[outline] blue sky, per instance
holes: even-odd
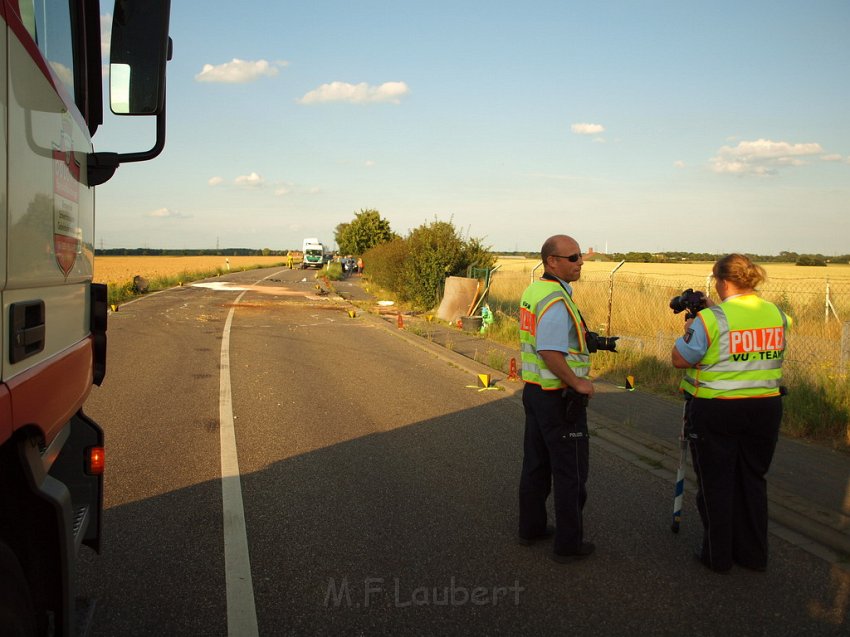
[[[399,235],[438,217],[499,250],[537,250],[547,236],[565,232],[598,251],[711,251],[850,253],[850,4],[846,0],[699,2],[689,0],[577,1],[314,0],[308,4],[210,0],[202,5],[173,0],[171,28],[175,55],[168,68],[168,136],[164,153],[152,162],[124,165],[98,192],[97,247],[182,248],[239,247],[295,248],[309,235],[331,243],[335,226],[365,208],[377,209]],[[151,146],[153,123],[109,116],[94,140],[98,150],[134,151]]]

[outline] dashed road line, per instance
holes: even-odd
[[[230,369],[230,333],[235,307],[230,307],[223,331],[220,360],[220,381],[219,414],[222,502],[228,636],[235,637],[253,637],[259,635],[245,520],[233,414]],[[244,290],[236,300],[234,306],[238,304],[248,290]],[[257,283],[280,273],[276,272],[262,279]]]

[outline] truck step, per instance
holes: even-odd
[[[84,536],[90,520],[89,507],[85,505],[76,509],[74,513],[73,525],[72,527],[75,545],[75,549],[79,550],[80,545]]]
[[[86,637],[89,633],[93,621],[96,603],[96,598],[78,597],[75,600],[75,630],[74,634],[78,637]]]

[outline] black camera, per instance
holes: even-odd
[[[669,305],[675,314],[685,311],[687,311],[685,319],[694,318],[699,311],[707,307],[707,300],[704,294],[689,288],[683,291],[681,295],[675,297],[671,300]]]
[[[594,353],[599,350],[615,352],[616,354],[616,342],[619,337],[604,337],[594,332],[586,331],[585,334],[585,338],[589,353]]]

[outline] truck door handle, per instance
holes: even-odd
[[[45,311],[44,302],[40,300],[14,303],[10,305],[10,347],[9,351],[10,363],[17,363],[44,350],[46,333],[45,322]]]

